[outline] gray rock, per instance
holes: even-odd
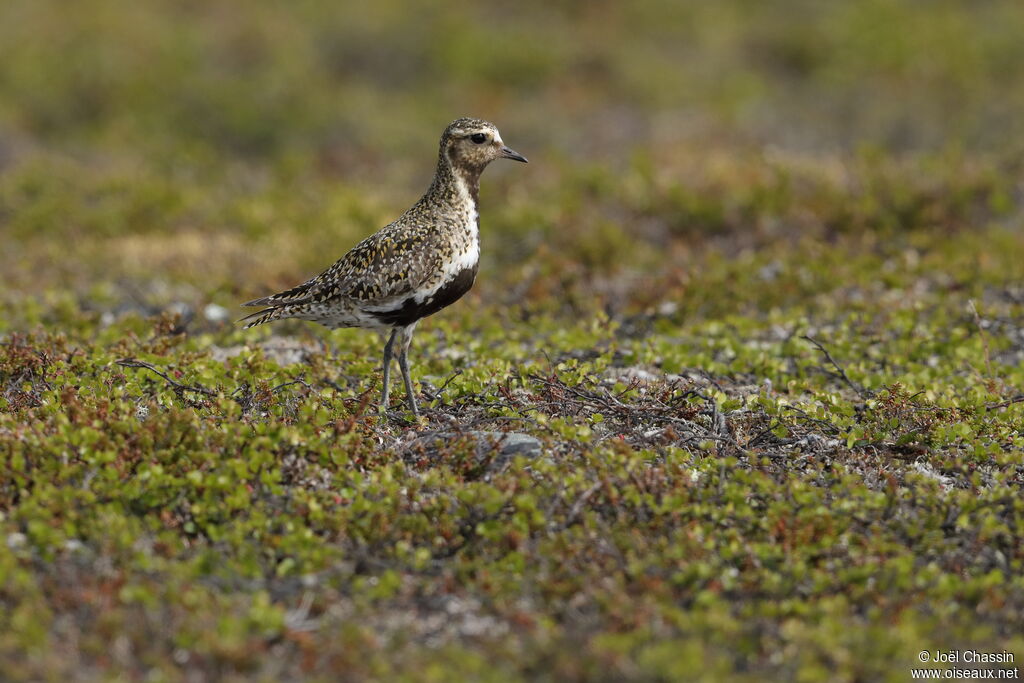
[[[486,446],[492,442],[502,457],[510,457],[521,454],[525,457],[535,457],[540,455],[542,448],[540,440],[530,435],[519,433],[511,433],[480,431],[470,433],[478,442],[478,452],[482,447],[486,451]]]
[[[436,455],[452,444],[469,441],[475,444],[475,457],[479,463],[490,459],[496,464],[503,464],[516,456],[531,458],[539,457],[542,452],[542,444],[540,440],[527,434],[511,432],[485,431],[472,430],[463,432],[433,432],[418,437],[407,443],[405,449],[407,453],[423,452],[431,456]]]
[[[667,374],[656,368],[640,366],[632,366],[630,367],[609,367],[602,375],[604,384],[609,386],[617,382],[631,383],[635,382],[640,385],[644,385],[657,382],[664,382],[671,383],[686,382],[690,384],[698,384],[697,380],[690,376],[685,377],[677,374]]]
[[[230,315],[230,311],[224,307],[214,303],[208,303],[203,310],[203,314],[205,319],[211,322],[223,322],[227,321]]]
[[[662,375],[640,366],[634,366],[632,367],[612,367],[607,369],[603,374],[605,378],[612,381],[622,381],[628,383],[634,381],[641,383],[646,383],[655,382],[662,379]]]
[[[282,366],[305,363],[310,356],[321,351],[321,347],[315,344],[301,340],[274,337],[258,345],[268,359],[273,361]],[[211,347],[211,355],[214,360],[222,362],[238,355],[252,347],[240,345],[228,347]]]

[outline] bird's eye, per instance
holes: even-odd
[[[470,136],[470,138],[474,144],[482,144],[487,141],[487,135],[483,133],[476,133]]]

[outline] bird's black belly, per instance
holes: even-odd
[[[371,313],[383,324],[398,326],[406,326],[435,313],[455,302],[471,289],[474,283],[478,268],[478,263],[472,266],[465,268],[441,286],[433,295],[421,301],[417,301],[414,295],[402,302],[401,306],[392,311]]]

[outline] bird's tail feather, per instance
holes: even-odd
[[[261,306],[265,306],[272,303],[277,295],[271,295],[249,301],[240,305],[244,307]]]
[[[311,290],[314,286],[314,281],[310,280],[286,291],[252,300],[241,305],[244,306],[280,306],[286,304],[294,304],[303,303],[309,300],[311,296]]]
[[[245,325],[245,329],[258,325],[276,320],[282,317],[282,309],[278,307],[269,307],[245,316],[236,322],[240,322],[252,320]]]

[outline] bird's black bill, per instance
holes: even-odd
[[[528,161],[525,157],[511,149],[507,147],[502,147],[501,153],[501,157],[525,163],[528,163]]]

